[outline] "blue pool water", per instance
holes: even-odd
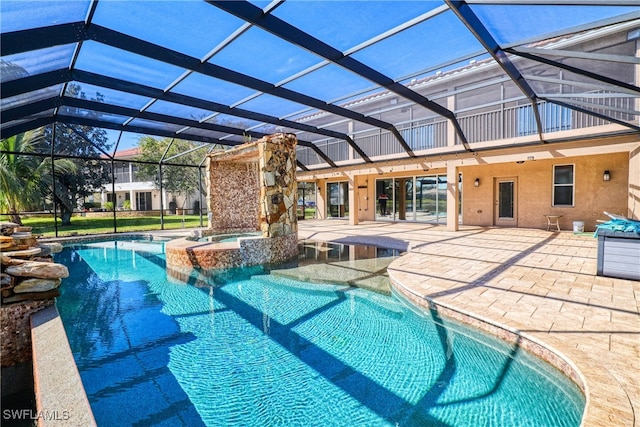
[[[163,245],[149,242],[105,242],[67,248],[55,258],[69,267],[71,276],[64,281],[58,306],[98,426],[150,425],[183,426],[310,426],[578,426],[585,402],[577,387],[554,369],[518,348],[439,318],[437,312],[421,313],[395,298],[345,286],[309,284],[267,274],[258,269],[237,271],[187,284],[166,277]]]

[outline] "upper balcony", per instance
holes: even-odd
[[[515,104],[504,102],[476,109],[461,111],[458,116],[458,120],[469,144],[486,143],[491,147],[499,147],[503,145],[512,145],[515,139],[536,141],[538,133],[532,104],[523,104],[521,100]],[[592,109],[596,115],[576,110],[541,100],[537,105],[543,128],[542,132],[546,138],[554,139],[553,133],[566,132],[562,134],[565,138],[568,131],[582,130],[579,134],[583,137],[590,134],[601,134],[604,126],[611,126],[611,121],[597,115],[609,115],[621,121],[638,124],[635,113],[637,100],[633,95],[612,98],[601,92],[595,92],[584,100],[598,107]],[[448,151],[463,150],[462,143],[443,117],[434,117],[401,123],[398,127],[401,134],[415,154],[426,155]],[[378,129],[353,134],[353,140],[372,160],[382,160],[389,158],[403,157],[407,154],[392,132]],[[333,160],[342,164],[359,163],[361,158],[349,145],[345,140],[327,139],[318,145],[323,152]],[[308,147],[298,147],[297,155],[299,160],[307,166],[322,165],[325,161]]]

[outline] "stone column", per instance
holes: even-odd
[[[260,228],[264,237],[275,237],[292,234],[297,234],[297,211],[296,150],[297,140],[294,134],[276,134],[258,139],[259,161],[260,211]]]

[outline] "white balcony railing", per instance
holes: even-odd
[[[537,128],[532,105],[528,104],[458,116],[458,122],[469,143],[507,139],[536,134]],[[537,103],[540,114],[544,133],[563,131],[605,125],[612,122],[596,116],[546,102]],[[443,119],[430,119],[399,126],[400,133],[412,150],[417,151],[447,146],[447,121]],[[405,151],[395,136],[388,130],[378,130],[356,135],[353,139],[369,157],[374,157],[397,154]],[[630,112],[635,111],[634,98],[601,97],[582,100],[592,111],[624,121],[632,122],[638,118]],[[350,148],[346,141],[331,139],[317,145],[335,162],[349,160]],[[310,165],[324,163],[322,159],[308,147],[299,147],[297,153],[298,158],[303,164]],[[355,152],[352,158],[360,158]]]

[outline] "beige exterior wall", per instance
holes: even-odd
[[[355,186],[350,193],[350,216],[358,215],[351,223],[375,220],[376,204],[376,180],[393,178],[447,174],[453,177],[458,173],[462,174],[462,225],[495,226],[494,211],[496,196],[495,182],[497,178],[514,178],[517,183],[517,208],[516,221],[497,225],[530,228],[547,228],[546,215],[561,215],[560,224],[562,230],[573,230],[573,221],[585,221],[585,231],[594,231],[598,220],[608,220],[604,211],[638,219],[640,215],[640,144],[636,135],[597,139],[591,138],[562,143],[534,144],[511,147],[497,146],[493,149],[484,146],[481,151],[432,156],[403,160],[391,160],[368,165],[354,165],[318,171],[298,172],[298,179],[316,182],[319,187],[317,195],[318,218],[326,218],[326,186],[328,182],[348,181]],[[553,182],[553,166],[567,164],[574,165],[574,206],[552,206]],[[449,203],[447,217],[450,229],[455,229],[457,213],[453,204]],[[603,181],[604,170],[610,171],[611,181]],[[478,177],[481,186],[474,187],[473,182]]]
[[[537,228],[546,228],[547,224],[545,214],[562,216],[559,222],[562,230],[573,230],[573,221],[585,221],[585,230],[591,231],[595,230],[597,219],[605,220],[609,218],[602,211],[623,215],[627,214],[627,183],[629,175],[628,153],[616,153],[616,154],[561,158],[546,160],[532,160],[519,164],[514,162],[480,166],[460,167],[463,177],[463,224],[468,225],[491,226],[495,225],[495,212],[497,196],[496,182],[497,178],[514,178],[517,188],[517,200],[514,227]],[[574,165],[574,206],[552,206],[554,165]],[[603,181],[603,173],[607,169],[611,174],[611,180],[607,182]],[[474,182],[477,177],[480,181],[480,185],[474,188]]]
[[[640,144],[636,148],[629,153],[629,171],[628,206],[628,217],[633,219],[640,220]]]

